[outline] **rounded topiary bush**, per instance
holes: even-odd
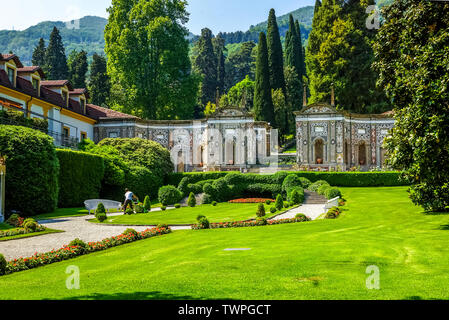
[[[194,193],[192,192],[191,192],[188,199],[187,203],[189,207],[195,207],[196,205],[196,198]]]
[[[301,186],[302,186],[301,182],[299,178],[296,174],[289,174],[284,180],[282,184],[282,191],[285,193],[287,193],[287,189],[288,190],[294,187]]]
[[[214,206],[214,207],[218,205],[219,204],[215,201],[212,201],[212,206]]]
[[[136,205],[135,206],[135,212],[136,214],[140,214],[144,213],[145,210],[144,209],[143,204],[138,204]]]
[[[341,190],[335,187],[331,187],[327,189],[325,193],[326,198],[330,200],[335,198],[343,196],[342,195]]]
[[[161,205],[161,210],[164,211],[168,210],[167,209],[167,207],[163,205],[162,207]]]
[[[296,205],[301,204],[303,203],[305,199],[305,195],[304,190],[302,187],[293,187],[287,191],[287,199],[290,203],[292,205]]]
[[[129,207],[125,210],[125,215],[133,215],[135,213],[133,209]]]
[[[273,214],[277,212],[278,211],[276,207],[271,207],[270,210],[271,213]]]
[[[134,235],[132,236],[136,237],[138,236],[138,232],[134,229],[129,228],[125,230],[122,234],[127,235]]]
[[[267,200],[265,202],[267,205],[271,205],[272,201],[271,200]]]
[[[38,228],[39,226],[37,222],[32,219],[30,220],[26,219],[29,221],[24,221],[23,226],[27,231],[35,232]]]
[[[4,256],[2,255],[4,254],[0,254],[0,275],[4,275],[6,272],[7,262]]]
[[[308,190],[313,192],[317,192],[320,187],[324,185],[328,185],[329,187],[329,183],[326,181],[324,180],[320,180],[313,183],[309,186]]]
[[[86,252],[88,249],[88,245],[83,241],[78,238],[76,238],[70,242],[68,246],[71,247],[78,247],[84,252]]]
[[[263,226],[268,224],[268,220],[264,217],[258,217],[256,220],[257,225],[259,226]]]
[[[176,204],[173,206],[177,209],[180,209],[181,208],[181,204]]]
[[[30,216],[45,213],[53,212],[56,208],[58,200],[58,186],[59,164],[52,138],[44,133],[28,128],[16,126],[4,125],[0,125],[0,153],[7,157],[6,162],[7,169],[6,180],[6,210],[15,210],[20,212],[25,216]]]
[[[212,197],[208,194],[204,194],[202,200],[202,204],[211,204],[212,202]]]
[[[217,180],[212,184],[213,190],[214,193],[215,191],[215,198],[221,202],[227,201],[230,195],[230,190],[229,186],[224,178],[222,178]]]
[[[313,183],[310,180],[304,177],[299,177],[299,179],[303,188],[305,189],[309,189],[307,188]]]
[[[204,217],[199,220],[199,225],[201,228],[202,229],[209,229],[210,227],[210,223],[208,219]]]
[[[164,186],[159,189],[158,196],[159,201],[165,206],[169,205],[173,205],[181,201],[183,196],[183,194],[176,187],[169,185],[168,186]]]
[[[187,193],[188,195],[190,191],[188,187],[189,183],[189,179],[186,177],[184,177],[180,182],[178,186],[178,188],[183,194],[183,196],[187,196]]]
[[[258,205],[257,212],[257,217],[264,217],[266,214],[265,207],[263,203],[259,203]]]
[[[331,188],[329,185],[324,184],[322,185],[318,188],[317,192],[319,195],[323,195],[324,196],[326,194],[327,190]]]

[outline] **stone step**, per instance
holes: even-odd
[[[316,193],[315,192],[305,191],[305,199],[304,204],[325,204],[327,203],[327,199],[323,196]]]

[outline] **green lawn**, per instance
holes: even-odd
[[[22,234],[14,236],[6,237],[0,237],[0,242],[3,241],[15,240],[16,239],[32,237],[38,236],[51,233],[55,233],[62,232],[62,231],[51,229],[47,229],[44,231],[26,234]],[[0,230],[10,230],[19,229],[5,223],[0,223]]]
[[[37,220],[54,219],[67,217],[71,217],[84,216],[88,214],[88,210],[84,208],[59,208],[55,210],[55,212],[38,215],[33,217],[33,218]]]
[[[54,212],[50,213],[41,214],[33,217],[34,219],[39,220],[52,219],[56,219],[70,217],[75,217],[88,215],[88,210],[87,210],[83,207],[81,208],[57,208]],[[161,205],[158,200],[153,200],[152,203],[152,207],[155,208],[160,207]],[[110,214],[118,211],[114,209],[110,210]]]
[[[449,267],[449,216],[424,213],[409,201],[405,188],[342,188],[345,197],[348,201],[347,209],[339,219],[263,227],[194,231],[177,231],[169,235],[141,241],[71,260],[28,271],[0,277],[0,299],[281,299],[449,299]],[[380,268],[380,290],[366,290],[366,267],[374,264]],[[67,277],[66,268],[71,265],[79,266],[81,290],[67,290],[65,284]],[[227,248],[251,248],[251,251],[223,251]]]
[[[183,207],[179,209],[172,209],[164,211],[157,211],[144,214],[130,215],[132,216],[124,215],[111,217],[103,223],[109,224],[128,225],[156,225],[160,224],[179,225],[192,224],[197,223],[197,218],[200,214],[206,216],[210,222],[217,222],[240,221],[256,218],[257,204],[242,204],[220,203],[215,207],[211,205],[201,205],[193,208],[187,207]],[[270,215],[269,210],[274,204],[270,206],[265,205],[266,210],[268,215]],[[90,221],[97,223],[99,222],[95,219]]]

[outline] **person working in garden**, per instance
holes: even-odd
[[[127,187],[125,190],[125,201],[123,209],[126,215],[126,209],[128,208],[128,204],[131,208],[131,209],[135,209],[133,207],[133,199],[139,200],[138,199]]]

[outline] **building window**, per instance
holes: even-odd
[[[80,136],[81,140],[82,141],[87,139],[87,133],[85,132],[81,132]]]
[[[65,138],[68,138],[70,135],[70,128],[66,127],[63,127],[63,134]]]
[[[111,138],[118,138],[119,134],[116,132],[109,132],[108,137]]]
[[[7,67],[7,70],[8,78],[11,84],[14,85],[14,76],[15,72],[14,69],[13,69],[9,67]]]
[[[32,78],[32,84],[34,89],[37,90],[38,90],[39,86],[39,80],[35,78]]]
[[[84,99],[80,99],[81,108],[84,114],[86,113],[85,106],[85,100]]]

